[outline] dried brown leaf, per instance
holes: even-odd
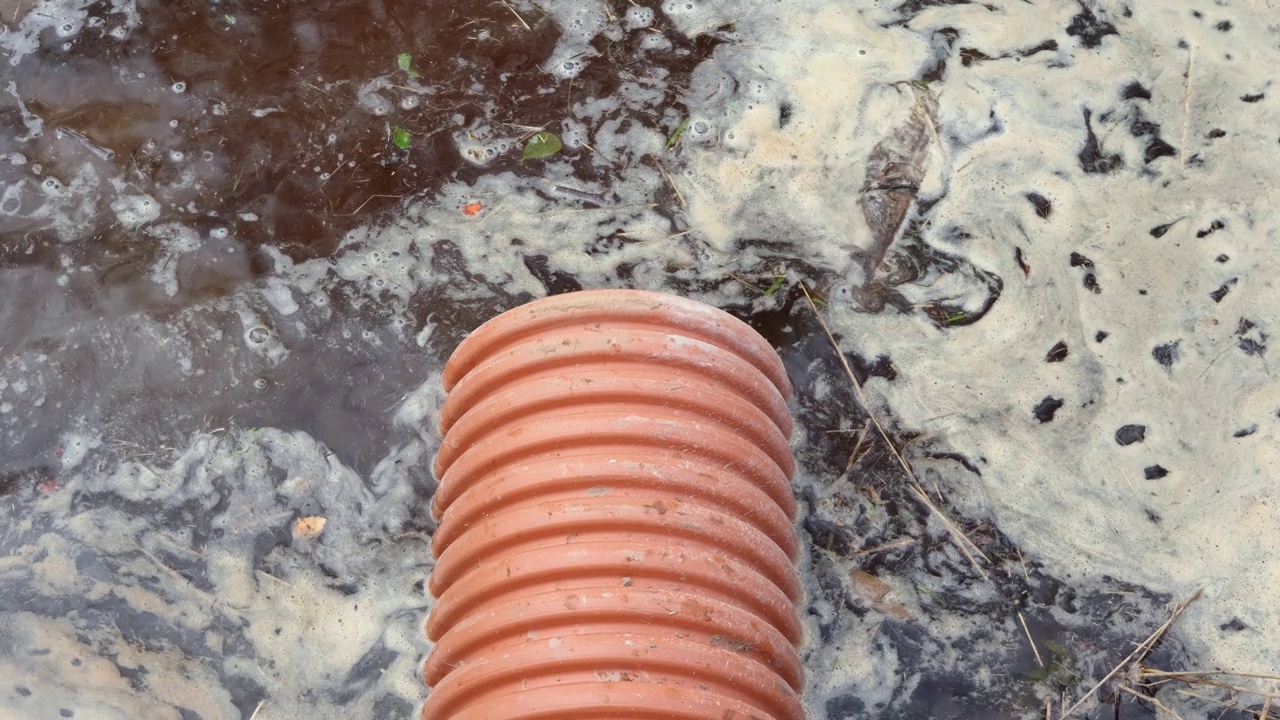
[[[929,147],[935,136],[934,114],[937,103],[928,89],[911,85],[909,91],[913,93],[915,101],[911,114],[907,121],[875,146],[867,158],[864,184],[861,190],[860,206],[873,240],[872,248],[867,258],[865,269],[867,282],[873,279],[876,270],[883,261],[903,224],[918,193],[926,172]]]

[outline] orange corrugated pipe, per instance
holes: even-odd
[[[682,298],[647,291],[583,291],[539,300],[492,318],[461,343],[445,367],[443,382],[449,395],[439,420],[444,439],[434,468],[440,483],[431,511],[438,520],[430,592],[438,599],[425,628],[434,646],[422,670],[429,692],[422,720],[740,719],[800,720],[803,668],[796,649],[802,634],[795,603],[801,592],[795,569],[792,433],[786,373],[773,349],[747,325],[719,310]]]

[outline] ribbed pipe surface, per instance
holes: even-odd
[[[789,387],[783,367],[770,346],[749,327],[717,309],[673,296],[637,291],[589,291],[546,298],[505,313],[480,327],[459,346],[444,369],[447,399],[439,420],[445,437],[434,468],[440,483],[431,510],[440,523],[432,544],[437,560],[429,586],[437,601],[426,626],[435,645],[424,667],[424,680],[432,689],[421,716],[426,720],[578,720],[606,718],[709,720],[799,720],[803,669],[795,648],[802,634],[794,603],[802,592],[795,572],[792,424],[786,405]]]

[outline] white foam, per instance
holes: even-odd
[[[120,224],[131,229],[153,222],[158,219],[161,213],[161,205],[152,196],[143,194],[135,195],[122,195],[112,202],[111,208]]]
[[[102,442],[101,437],[93,433],[72,431],[62,434],[60,463],[62,471],[66,471],[76,467],[81,464],[90,452],[100,447]]]
[[[23,12],[15,27],[11,25],[0,37],[0,48],[8,57],[10,66],[16,66],[41,47],[40,36],[48,30],[59,39],[75,38],[83,31],[91,8],[100,4],[98,0],[43,0]],[[139,18],[134,0],[111,0],[106,12],[113,16],[111,20],[117,23],[111,32],[112,36],[123,39],[138,26]],[[89,24],[93,28],[101,33],[101,24]],[[19,5],[14,8],[13,17],[17,18],[17,12],[23,8]]]
[[[1277,463],[1276,385],[1262,356],[1241,351],[1238,320],[1245,316],[1269,336],[1280,301],[1273,278],[1280,270],[1269,247],[1280,235],[1270,210],[1280,201],[1275,175],[1275,139],[1259,125],[1262,110],[1237,98],[1266,83],[1255,68],[1225,62],[1233,47],[1275,48],[1275,34],[1261,22],[1224,34],[1205,24],[1189,31],[1183,2],[1135,9],[1132,21],[1110,7],[1121,32],[1091,51],[1061,33],[1080,6],[1001,5],[997,23],[978,4],[929,9],[908,27],[892,25],[890,10],[862,11],[834,2],[769,10],[737,26],[743,44],[723,47],[700,69],[688,99],[695,116],[724,118],[719,144],[689,147],[689,223],[706,241],[728,253],[742,237],[786,237],[796,257],[860,281],[856,257],[872,243],[856,201],[869,153],[915,103],[890,82],[910,80],[930,58],[925,27],[953,27],[987,55],[1013,54],[1048,37],[1075,50],[961,66],[952,56],[946,78],[927,89],[938,99],[937,132],[924,194],[948,192],[932,211],[923,241],[1004,279],[1003,292],[987,317],[970,327],[940,330],[920,313],[853,313],[849,301],[831,302],[831,320],[847,351],[892,357],[899,374],[892,383],[873,378],[867,389],[885,400],[904,428],[980,462],[981,477],[952,468],[947,484],[961,507],[992,511],[999,527],[1050,572],[1085,585],[1106,574],[1184,599],[1203,584],[1207,595],[1179,623],[1204,666],[1264,672],[1280,665],[1280,650],[1262,638],[1280,635],[1280,604],[1266,599],[1280,582],[1280,563],[1271,551],[1280,519],[1270,478]],[[1083,174],[1078,155],[1086,140],[1081,101],[1089,106],[1104,149],[1124,158],[1124,168],[1110,175]],[[1136,108],[1161,125],[1164,140],[1182,147],[1176,156],[1143,162],[1144,142],[1127,131]],[[973,283],[956,274],[949,286],[901,288],[917,304],[963,291]],[[1104,293],[1095,296],[1067,260],[1074,249],[1091,258]],[[1036,422],[1030,410],[1048,394],[1067,402],[1050,425]],[[1128,422],[1148,425],[1146,442],[1119,448],[1113,433]],[[1154,346],[1179,341],[1181,360],[1167,371],[1151,356]],[[683,2],[663,6],[681,27],[706,27]],[[1121,100],[1121,89],[1137,76],[1154,96],[1138,104]],[[1053,216],[1041,220],[1023,194],[1033,190],[1053,199]],[[1207,148],[1204,136],[1209,128],[1222,127],[1235,142]],[[1044,355],[1061,339],[1071,348],[1066,362],[1047,363]],[[1188,33],[1196,50],[1191,80],[1183,78],[1191,54],[1177,43]],[[1240,617],[1253,631],[1224,634],[1218,626]],[[1146,481],[1143,469],[1158,464],[1171,471],[1167,478]],[[1208,296],[1230,278],[1239,279],[1220,303]],[[1227,228],[1201,239],[1195,234],[1220,217]],[[723,93],[724,76],[748,90],[745,96]],[[1185,217],[1161,239],[1147,230]],[[777,120],[783,102],[793,108],[786,128]],[[1031,269],[1026,275],[1013,256],[1016,245]],[[1257,424],[1255,434],[1235,439],[1232,432]],[[1213,261],[1220,252],[1232,257],[1228,267]],[[1102,329],[1112,334],[1100,345],[1093,336]]]
[[[182,633],[205,643],[177,650],[167,641],[133,643],[115,622],[93,623],[83,617],[45,618],[29,613],[0,615],[0,631],[14,647],[42,649],[18,664],[7,653],[0,661],[6,681],[30,693],[6,692],[0,706],[16,717],[57,717],[61,708],[72,708],[77,716],[100,718],[177,717],[177,707],[209,717],[238,716],[219,673],[248,677],[267,694],[258,716],[322,715],[333,708],[332,690],[347,682],[348,673],[371,649],[387,653],[385,673],[366,682],[409,698],[419,693],[415,666],[425,649],[419,616],[431,602],[413,589],[413,578],[425,579],[422,542],[414,536],[383,530],[407,519],[407,477],[388,472],[380,475],[377,496],[323,446],[305,434],[260,428],[232,433],[197,433],[166,462],[134,460],[88,465],[63,477],[66,485],[20,523],[26,539],[0,560],[0,577],[21,581],[54,602],[104,602],[124,607],[119,623],[134,632]],[[199,540],[188,527],[163,525],[147,513],[131,514],[118,503],[97,502],[64,518],[66,498],[79,491],[176,512],[221,496],[228,506],[215,510],[211,537]],[[274,548],[266,561],[255,555],[255,540],[264,534],[288,532],[295,516],[321,512],[327,520],[322,534],[313,541]],[[352,717],[369,718],[380,693],[369,693],[345,706]],[[121,672],[146,667],[145,693],[135,691]],[[146,583],[109,583],[111,577],[151,577]],[[412,459],[416,440],[395,451],[402,460]],[[69,452],[86,439],[68,434]],[[99,652],[86,654],[80,640],[89,641]],[[345,591],[331,573],[357,588]],[[80,572],[85,561],[95,569]],[[109,553],[110,564],[96,559]],[[224,481],[236,477],[233,490]]]
[[[288,316],[297,312],[299,307],[293,296],[292,291],[284,281],[277,277],[271,277],[266,280],[262,293],[264,297],[273,308],[282,316]]]
[[[161,254],[153,263],[149,271],[150,278],[162,287],[170,297],[177,295],[179,289],[177,275],[177,269],[182,255],[193,252],[199,248],[203,242],[198,233],[190,227],[179,223],[165,223],[147,228],[146,234],[158,240],[161,245]]]
[[[516,139],[498,131],[490,125],[476,122],[469,127],[455,131],[453,135],[455,145],[460,155],[471,164],[482,167],[518,147]]]
[[[543,65],[544,71],[561,80],[569,80],[577,77],[596,53],[590,42],[600,33],[620,32],[617,23],[607,20],[604,5],[592,2],[554,3],[543,6],[561,28],[561,34],[557,45]]]
[[[627,9],[625,17],[628,30],[633,30],[650,27],[656,18],[651,8],[634,5]]]

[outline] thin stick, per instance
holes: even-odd
[[[586,207],[578,208],[559,208],[548,211],[552,213],[565,212],[572,212],[605,211],[611,210],[616,211],[653,208],[658,206],[657,202],[648,204],[613,206]],[[620,235],[627,235],[627,233],[619,232]]]
[[[730,273],[729,277],[750,288],[763,292],[766,289],[756,284],[744,277],[738,274]],[[848,432],[846,431],[827,431],[830,432]]]
[[[259,569],[256,572],[275,581],[286,585],[291,587],[291,583],[281,578],[271,574]]]
[[[408,196],[410,194],[408,193],[400,195],[378,194],[370,195],[360,206],[350,213],[333,213],[331,207],[331,214],[337,217],[349,217],[357,214],[371,201],[378,198],[390,198],[401,199]]]
[[[1174,691],[1181,695],[1191,697],[1216,704],[1233,710],[1235,706],[1231,705],[1220,700],[1181,689],[1175,689]]]
[[[930,132],[935,145],[942,156],[944,166],[948,159],[945,146],[941,141],[936,125],[929,108],[926,104],[922,102],[918,94],[915,97],[917,107],[920,111]],[[926,94],[930,92],[926,89],[922,91]],[[912,93],[915,94],[915,88]]]
[[[838,482],[842,482],[849,477],[854,466],[862,456],[857,453],[861,448],[870,425],[865,423],[857,438],[852,452],[850,453],[847,465]]]
[[[1017,616],[1032,649],[1036,660],[1039,666],[1043,668],[1045,664],[1029,631],[1028,626],[1022,613],[1018,610]]]
[[[1182,695],[1199,699],[1230,709],[1241,709],[1238,703],[1234,704],[1182,689],[1176,689],[1173,691]],[[1245,690],[1247,693],[1269,699],[1274,699],[1280,696],[1272,694],[1263,694]]]
[[[686,204],[682,194],[663,164],[659,161],[657,165],[664,178],[671,188],[676,198],[678,205],[682,209],[686,207]]]
[[[1107,682],[1124,668],[1132,660],[1136,658],[1140,660],[1150,653],[1152,648],[1185,610],[1192,603],[1200,597],[1204,588],[1200,588],[1188,599],[1178,606],[1167,620],[1074,704],[1062,713],[1060,720],[1065,720],[1091,697]]]
[[[862,447],[870,427],[870,424],[865,424],[859,433],[853,450],[851,453],[851,457],[861,457],[858,452]],[[850,463],[849,469],[845,470],[847,475],[856,459]]]
[[[328,175],[317,189],[317,191],[320,191],[334,175],[343,168],[346,162],[339,162],[337,166]]]
[[[916,538],[905,537],[874,547],[859,551],[853,557],[861,557],[913,544],[917,541]]]
[[[989,564],[991,560],[949,520],[929,499],[927,495],[920,486],[913,470],[896,448],[871,408],[861,386],[846,357],[840,350],[834,336],[820,313],[806,285],[802,282],[800,286],[813,313],[828,338],[853,386],[856,395],[868,417],[909,479],[912,492],[937,516],[951,535],[958,548],[978,572],[984,580],[989,580],[989,576],[974,556],[974,552]]]
[[[546,130],[546,125],[540,126],[533,126],[518,124],[499,122],[499,124],[515,128],[521,130],[529,135]]]
[[[1180,716],[1161,702],[1155,697],[1151,697],[1144,695],[1129,687],[1121,684],[1118,689],[1132,695],[1140,700],[1150,702],[1175,720],[1182,720]]]
[[[265,699],[260,700],[249,720],[255,720],[257,717],[259,712],[265,703]]]
[[[1257,673],[1246,673],[1226,671],[1166,671],[1144,668],[1142,672],[1143,676],[1151,676],[1177,678],[1181,676],[1201,677],[1220,676],[1250,678],[1272,680],[1280,680],[1280,675]]]
[[[1268,696],[1265,701],[1261,711],[1259,720],[1269,720],[1270,710],[1272,703],[1272,697]]]
[[[531,27],[515,9],[507,2],[503,0],[503,4],[519,21],[527,30],[531,31]]]
[[[205,597],[211,599],[211,595],[195,585],[192,581],[173,568],[162,562],[139,544],[134,543],[138,550],[157,567],[176,579],[182,581],[187,587]]]
[[[990,559],[933,503],[920,485],[913,479],[910,489],[921,501],[924,505],[936,515],[945,528],[952,536],[960,550],[984,579],[989,581],[989,576],[974,557],[975,552],[990,564]]]
[[[1188,141],[1192,91],[1192,79],[1194,55],[1194,47],[1189,47],[1187,66],[1185,77],[1185,83],[1183,103],[1184,107],[1181,141],[1180,158],[1180,164],[1186,166],[1186,152]]]
[[[1257,690],[1235,684],[1217,681],[1207,680],[1201,680],[1192,682],[1184,681],[1192,684],[1218,688],[1232,691],[1235,693],[1245,694],[1263,698],[1280,698],[1280,694],[1268,691]]]

